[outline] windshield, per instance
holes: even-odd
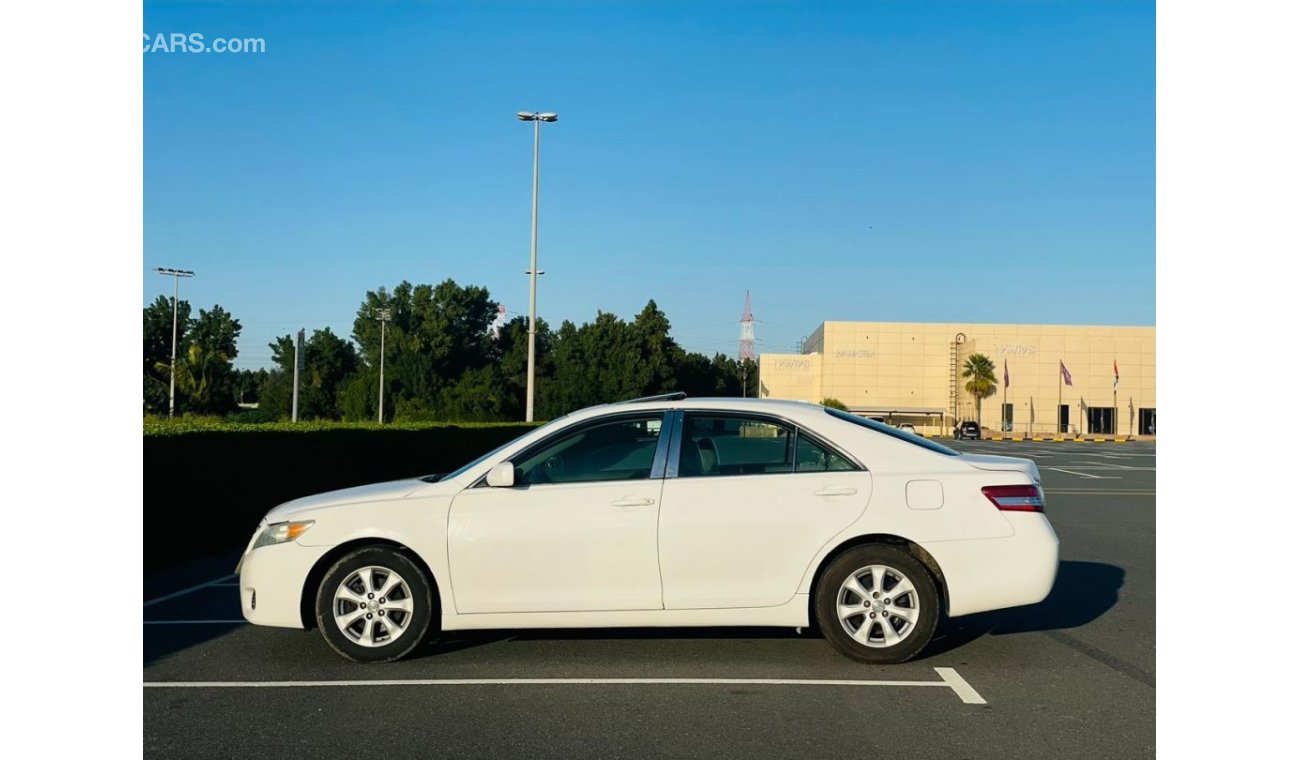
[[[919,436],[901,431],[883,423],[878,422],[849,413],[827,407],[825,411],[830,415],[889,436],[896,439],[921,447],[934,452],[950,456],[960,456],[959,452]]]

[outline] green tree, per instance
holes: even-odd
[[[639,354],[638,370],[636,380],[641,387],[636,395],[651,395],[677,390],[676,369],[684,353],[670,336],[671,323],[652,298],[631,324],[632,336]]]
[[[357,353],[352,344],[336,335],[328,328],[314,331],[305,343],[299,377],[299,392],[298,409],[299,419],[339,419],[341,415],[341,401],[345,388],[357,372],[359,364]],[[294,338],[286,334],[269,344],[279,370],[268,375],[267,382],[262,386],[260,408],[281,417],[290,416],[292,412]]]
[[[847,412],[848,408],[844,403],[837,399],[828,397],[823,399],[821,403],[823,406],[834,409]]]
[[[236,374],[231,361],[238,356],[237,341],[242,329],[241,323],[219,305],[214,305],[211,310],[200,309],[198,318],[191,321],[187,331],[185,344],[187,352],[195,346],[199,347],[199,355],[205,357],[209,363],[205,368],[205,392],[202,400],[193,396],[189,397],[190,408],[199,412],[220,414],[236,409]]]
[[[368,368],[377,368],[380,360],[381,325],[377,317],[380,309],[389,308],[392,316],[384,340],[386,397],[408,405],[418,399],[424,409],[437,409],[442,388],[457,382],[466,371],[481,369],[491,363],[494,351],[489,329],[496,316],[498,304],[492,301],[487,290],[478,286],[461,286],[449,279],[437,285],[416,285],[403,281],[390,293],[384,288],[367,292],[354,320],[353,339],[359,348],[360,357]]]
[[[518,316],[505,323],[501,328],[493,346],[493,359],[500,369],[499,375],[502,419],[511,420],[521,420],[525,417],[528,361],[528,317]],[[554,336],[545,320],[539,317],[537,321],[537,332],[535,340],[535,413],[540,406],[540,399],[543,394],[542,387],[549,383],[554,373],[553,352]]]
[[[250,370],[246,369],[236,369],[234,373],[234,387],[236,404],[258,404],[260,396],[260,389],[266,380],[268,373],[265,369]]]
[[[176,389],[178,397],[183,395],[192,411],[207,411],[213,407],[212,396],[215,386],[214,379],[221,368],[229,366],[229,358],[221,351],[208,349],[197,343],[193,343],[188,346],[185,354],[177,359],[175,370],[176,376]],[[155,369],[164,373],[170,372],[170,359],[165,363],[160,361]]]
[[[143,310],[143,362],[144,410],[149,413],[166,414],[168,407],[170,363],[172,347],[173,310],[171,299],[160,294],[157,299]],[[177,303],[178,362],[181,357],[190,319],[191,305],[183,299]],[[162,365],[167,368],[161,371],[158,365]]]
[[[963,364],[962,378],[969,378],[964,388],[976,399],[977,413],[977,424],[982,425],[982,400],[993,395],[997,392],[996,372],[994,363],[986,355],[977,353],[969,356]]]

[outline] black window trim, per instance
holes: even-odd
[[[629,410],[590,418],[562,428],[542,439],[517,452],[505,461],[516,462],[528,458],[540,450],[570,436],[590,428],[626,420],[644,419],[658,413],[662,421],[650,474],[645,480],[663,479],[670,440],[675,429],[672,425],[673,418],[671,409],[643,410]],[[625,480],[587,480],[558,483],[525,484],[517,483],[511,488],[517,489],[548,486],[560,486],[593,483],[609,483],[640,482]],[[488,487],[486,481],[488,473],[483,473],[469,488]]]
[[[839,447],[829,443],[825,439],[788,418],[773,413],[722,409],[691,408],[674,412],[675,420],[672,437],[667,454],[667,467],[663,477],[675,479],[681,477],[678,470],[680,461],[681,439],[684,432],[684,418],[686,414],[704,416],[739,418],[775,424],[792,429],[794,433],[793,443],[796,460],[799,437],[805,435],[816,444],[854,466],[852,470],[826,471],[797,471],[797,461],[792,463],[792,471],[719,475],[708,477],[748,477],[766,475],[793,475],[832,472],[869,472],[868,468],[857,458],[846,453]]]

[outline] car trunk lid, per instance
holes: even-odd
[[[974,454],[966,453],[961,455],[961,459],[975,468],[988,471],[1017,471],[1026,474],[1036,483],[1041,483],[1041,478],[1037,465],[1033,460],[1025,458],[996,455]]]

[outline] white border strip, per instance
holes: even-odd
[[[147,681],[142,684],[146,688],[278,688],[430,686],[527,685],[741,685],[873,687],[878,686],[945,687],[952,689],[963,702],[969,704],[986,704],[985,700],[953,668],[933,668],[942,677],[941,681],[865,680],[681,678],[529,678],[507,679],[381,679],[351,680],[289,681]]]
[[[210,587],[228,580],[235,578],[236,574],[230,574],[207,582],[186,588],[144,602],[143,606],[146,607],[184,595],[205,588]]]

